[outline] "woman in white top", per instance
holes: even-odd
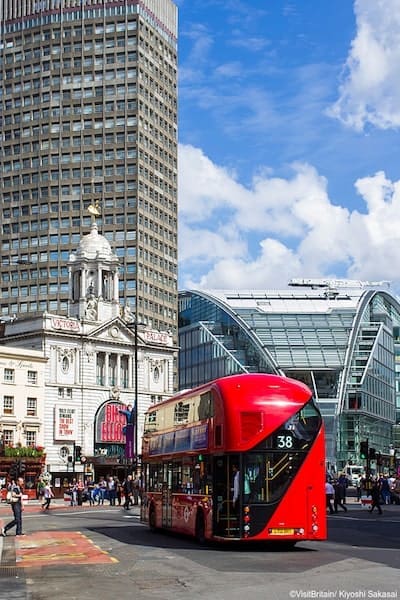
[[[44,501],[42,504],[42,508],[46,510],[49,509],[51,500],[54,496],[53,491],[52,493],[51,487],[49,483],[46,483],[46,484],[43,491],[43,495]]]

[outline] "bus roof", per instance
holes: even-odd
[[[231,396],[234,391],[235,397],[239,403],[241,398],[245,397],[250,400],[255,399],[258,404],[262,404],[264,399],[269,404],[277,404],[284,400],[286,404],[297,405],[300,407],[311,398],[311,390],[304,384],[297,380],[282,376],[263,373],[247,373],[245,374],[236,374],[213,380],[198,387],[179,392],[170,398],[149,408],[147,412],[151,412],[162,406],[181,400],[202,394],[212,389],[218,390],[221,396]]]
[[[165,454],[167,446],[170,452],[177,452],[175,441],[172,449],[173,431],[185,431],[178,436],[179,441],[184,436],[191,451],[198,449],[200,442],[202,448],[212,446],[217,438],[216,447],[229,451],[245,451],[261,442],[298,413],[313,398],[310,389],[301,382],[277,375],[257,373],[255,374],[239,374],[217,379],[194,389],[180,393],[161,403],[154,405],[147,411],[144,438],[144,447],[153,438],[151,454]],[[196,447],[190,446],[188,441],[192,430],[195,439]],[[313,411],[316,416],[319,411]],[[161,436],[157,441],[155,436]],[[164,441],[160,438],[166,436]]]

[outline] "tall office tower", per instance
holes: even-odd
[[[119,293],[121,304],[128,305],[138,320],[156,329],[176,332],[177,282],[177,8],[172,0],[3,0],[1,8],[1,136],[0,159],[1,182],[0,199],[0,319],[11,315],[23,316],[45,311],[67,314],[68,286],[67,261],[83,233],[87,233],[90,223],[89,205],[97,208],[99,230],[109,241],[121,264]]]

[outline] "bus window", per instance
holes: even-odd
[[[182,492],[182,465],[181,461],[177,462],[178,461],[174,461],[172,465],[172,492],[176,493],[178,492]]]
[[[158,412],[154,411],[152,412],[147,414],[145,417],[144,432],[146,433],[153,432],[157,430],[157,413]]]
[[[321,427],[322,421],[320,414],[314,404],[313,400],[310,400],[303,408],[290,418],[278,429],[266,439],[262,449],[274,449],[290,451],[299,450],[308,450],[311,446]]]
[[[285,423],[284,429],[291,431],[299,446],[303,448],[308,447],[315,437],[321,426],[321,417],[312,400],[311,400],[295,415]]]
[[[245,478],[243,484],[245,489],[247,483],[249,487],[249,495],[248,499],[249,503],[273,503],[282,497],[290,485],[303,459],[302,455],[296,452],[292,453],[282,452],[271,453],[249,454],[245,456],[244,465]]]
[[[162,464],[156,464],[150,464],[148,467],[148,478],[147,489],[150,491],[161,491],[163,478],[162,475]]]
[[[200,395],[200,399],[198,407],[198,419],[203,420],[214,416],[214,412],[213,401],[212,395],[210,391],[207,392]]]
[[[174,412],[174,424],[178,424],[187,423],[189,414],[190,404],[188,403],[179,402],[175,407]]]

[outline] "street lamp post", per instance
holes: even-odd
[[[138,341],[137,337],[138,331],[138,324],[135,318],[134,325],[134,369],[135,375],[134,398],[134,453],[136,464],[138,460]]]
[[[133,450],[134,456],[134,460],[137,466],[138,458],[138,325],[144,325],[144,323],[138,322],[136,318],[133,322],[127,323],[127,327],[134,332],[134,391],[133,421],[134,445]]]

